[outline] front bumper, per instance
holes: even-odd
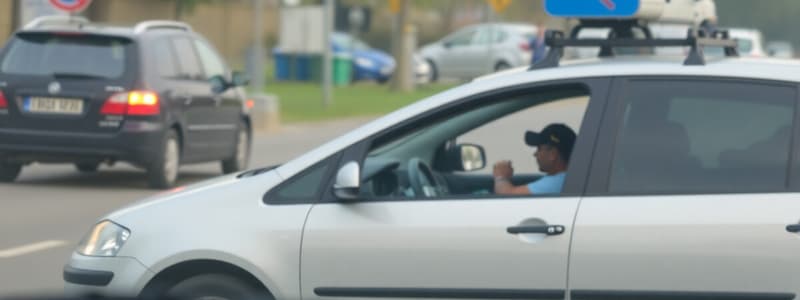
[[[133,257],[91,257],[73,253],[69,263],[64,267],[65,293],[68,297],[102,296],[107,297],[137,297],[148,281],[154,277],[154,273]]]
[[[79,162],[124,161],[139,163],[150,161],[159,154],[164,134],[163,128],[160,124],[147,122],[130,122],[117,133],[81,133],[5,128],[0,128],[0,155],[5,161],[21,163],[38,162]]]

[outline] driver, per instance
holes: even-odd
[[[539,133],[527,131],[525,135],[525,141],[527,145],[538,148],[534,154],[540,170],[547,175],[527,185],[516,186],[512,184],[513,168],[510,161],[505,160],[497,162],[494,166],[494,190],[496,194],[507,195],[538,195],[557,194],[561,192],[563,185],[569,160],[576,138],[575,132],[564,124],[550,124]]]

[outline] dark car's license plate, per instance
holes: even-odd
[[[83,100],[79,99],[63,98],[39,97],[26,97],[24,100],[24,109],[26,112],[37,113],[61,114],[76,115],[83,113]]]

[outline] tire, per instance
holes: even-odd
[[[390,79],[389,77],[380,77],[376,79],[376,81],[377,83],[382,85],[387,83]]]
[[[236,146],[234,156],[221,162],[222,170],[224,174],[235,173],[246,169],[250,158],[250,149],[251,145],[249,127],[244,123],[240,123],[236,141]]]
[[[165,189],[174,186],[178,177],[181,155],[181,151],[180,142],[176,130],[170,130],[164,137],[159,154],[147,165],[148,187],[156,189]]]
[[[98,163],[76,163],[75,166],[78,171],[82,173],[93,173],[98,171],[100,164]]]
[[[22,168],[21,164],[4,163],[0,163],[0,182],[14,182],[20,173]]]
[[[254,300],[256,299],[269,300],[273,299],[267,292],[252,286],[241,280],[229,275],[223,274],[204,274],[191,277],[176,284],[168,289],[164,296],[159,298],[167,299],[186,300],[215,299],[236,300]]]
[[[512,68],[511,67],[508,63],[504,62],[501,61],[495,65],[495,72],[497,72],[505,70]]]
[[[438,70],[435,64],[432,60],[426,60],[430,68],[430,71],[428,77],[428,81],[429,83],[433,83],[437,81],[438,79]]]

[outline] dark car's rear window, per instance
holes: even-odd
[[[114,79],[120,78],[124,75],[129,55],[132,55],[131,40],[124,38],[83,34],[23,33],[15,36],[8,46],[0,64],[0,72],[8,74],[41,75],[50,75],[65,74],[69,76],[81,76]]]

